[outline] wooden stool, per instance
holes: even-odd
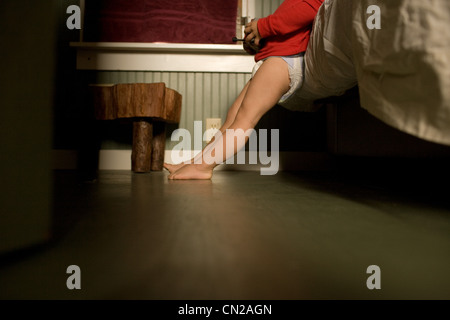
[[[132,84],[100,85],[91,85],[90,88],[94,105],[95,119],[100,120],[129,119],[133,120],[133,141],[131,162],[133,171],[138,172],[161,171],[163,168],[166,137],[166,123],[179,123],[180,119],[182,96],[176,91],[166,87],[164,83],[134,83]]]

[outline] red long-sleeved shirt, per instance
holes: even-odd
[[[306,50],[309,39],[312,24],[319,8],[322,4],[324,0],[285,0],[272,15],[258,19],[257,24],[259,33],[263,41],[263,45],[259,52],[255,55],[255,62],[270,56],[285,56],[297,54]]]

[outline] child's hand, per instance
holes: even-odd
[[[257,20],[253,19],[252,21],[247,24],[246,25],[244,31],[245,35],[245,41],[249,44],[253,44],[259,47],[261,38],[260,33],[259,35]]]
[[[243,43],[243,47],[246,52],[251,55],[255,55],[259,50],[260,48],[254,44],[252,43],[247,43],[247,41],[244,41]]]
[[[261,40],[257,27],[257,20],[253,20],[247,24],[246,25],[244,31],[245,35],[243,44],[244,50],[248,53],[252,55],[254,55],[259,51],[260,47],[260,40]]]

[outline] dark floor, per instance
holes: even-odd
[[[96,182],[81,184],[75,172],[56,172],[55,177],[55,228],[54,241],[47,245],[0,260],[0,299],[450,299],[450,201],[448,197],[448,184],[437,186],[438,177],[419,180],[410,175],[399,177],[374,175],[370,178],[356,174],[281,172],[274,176],[262,176],[257,172],[239,172],[217,171],[211,181],[168,181],[166,172],[135,174],[125,171],[101,171]],[[68,290],[66,269],[70,264],[81,267],[81,290]],[[381,290],[369,290],[366,285],[369,265],[378,265],[381,270]]]

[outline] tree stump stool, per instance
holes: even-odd
[[[131,161],[132,165],[132,171],[139,172],[161,171],[163,168],[166,137],[166,123],[179,123],[180,119],[182,96],[176,91],[166,87],[164,83],[135,83],[131,84],[101,85],[91,85],[90,89],[94,106],[95,119],[100,120],[129,119],[133,120],[133,140]]]

